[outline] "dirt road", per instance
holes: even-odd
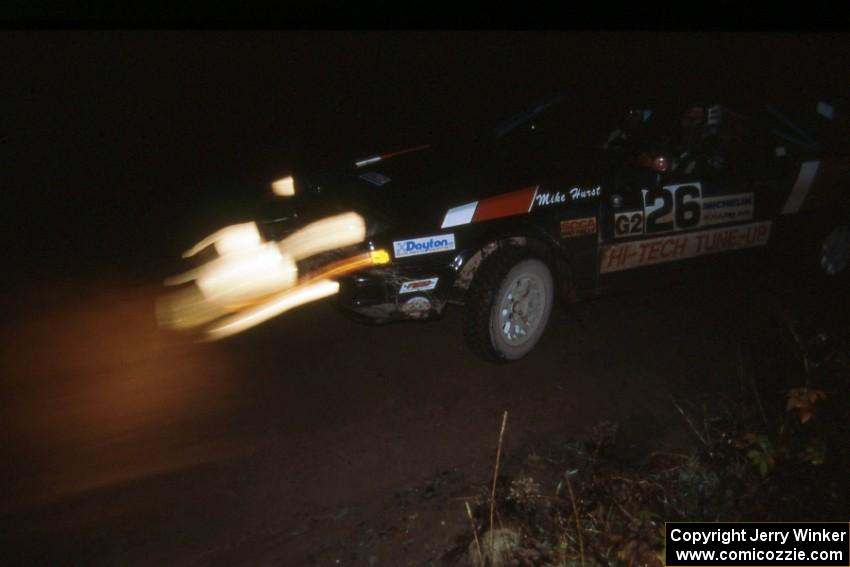
[[[507,454],[550,434],[575,435],[601,420],[634,420],[658,436],[673,435],[661,425],[671,397],[728,387],[736,367],[736,348],[764,323],[751,296],[729,281],[596,301],[557,313],[538,350],[518,364],[495,366],[476,360],[461,344],[459,309],[434,323],[368,327],[344,319],[327,304],[315,304],[230,340],[202,345],[158,331],[154,319],[155,285],[91,282],[6,296],[2,341],[2,410],[0,436],[3,488],[0,524],[4,563],[147,564],[228,563],[401,565],[425,563],[450,547],[465,519],[460,499],[433,506],[420,515],[401,510],[403,496],[446,477],[487,484],[480,472],[492,460],[502,411],[510,413],[504,448]],[[384,539],[397,544],[368,549],[368,539],[387,525],[396,525]],[[406,524],[401,530],[396,519],[403,511]]]

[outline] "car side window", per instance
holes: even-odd
[[[718,146],[723,155],[730,174],[745,177],[765,166],[766,162],[774,160],[776,148],[764,131],[751,117],[732,109],[726,109],[723,120],[718,131]]]

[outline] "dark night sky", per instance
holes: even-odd
[[[121,271],[134,264],[155,271],[159,257],[172,256],[213,227],[234,217],[286,169],[291,157],[350,149],[355,157],[410,144],[515,108],[517,103],[557,89],[577,89],[591,97],[658,92],[694,96],[710,91],[767,94],[779,91],[801,96],[822,96],[840,88],[846,94],[850,51],[847,36],[835,34],[657,34],[409,32],[366,33],[170,31],[4,32],[0,42],[7,63],[2,67],[3,108],[0,141],[6,169],[3,179],[4,242],[11,243],[11,260],[33,278],[95,270]]]

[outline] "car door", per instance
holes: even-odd
[[[565,261],[569,264],[571,281],[580,293],[594,290],[597,282],[596,260],[598,244],[599,202],[603,192],[610,192],[613,186],[611,159],[602,147],[607,127],[611,127],[611,116],[603,111],[581,112],[571,105],[535,118],[503,139],[498,148],[498,186],[509,192],[505,199],[521,198],[524,191],[530,200],[526,208],[528,214],[512,218],[525,224],[524,229],[533,234],[545,234],[548,241],[557,243]],[[500,196],[493,200],[501,206]]]
[[[770,225],[756,220],[756,197],[747,168],[731,167],[728,158],[730,149],[720,135],[719,123],[722,109],[716,106],[701,109],[703,120],[698,131],[682,131],[691,108],[681,112],[657,112],[660,125],[651,137],[626,154],[615,192],[602,198],[599,260],[599,287],[604,290],[661,284],[682,279],[694,265],[715,261],[717,256],[731,251],[765,245],[769,237]]]

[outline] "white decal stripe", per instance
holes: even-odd
[[[789,214],[798,212],[804,201],[810,189],[819,168],[820,161],[809,161],[802,164],[798,177],[794,185],[782,211],[782,214]]]
[[[476,201],[449,209],[446,214],[442,223],[441,228],[448,228],[468,224],[471,222],[478,205],[478,201]]]
[[[539,185],[538,184],[535,188],[531,201],[529,204],[528,213],[530,213],[534,205],[539,189]]]
[[[356,162],[355,165],[358,168],[374,163],[375,163],[382,160],[381,156],[377,156],[369,158]]]

